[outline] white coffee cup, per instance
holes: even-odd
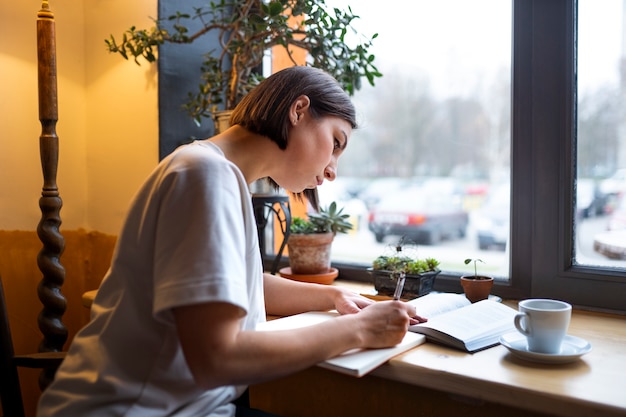
[[[528,350],[532,352],[551,354],[560,354],[562,342],[566,335],[570,322],[572,309],[571,305],[563,301],[548,299],[528,299],[518,302],[519,312],[514,319],[514,323],[517,330],[526,336],[528,344]]]

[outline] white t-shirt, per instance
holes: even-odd
[[[248,187],[240,170],[225,158],[221,150],[208,141],[199,141],[182,147],[163,160],[149,177],[134,199],[117,244],[111,267],[102,283],[91,309],[92,319],[73,339],[68,353],[53,382],[41,396],[38,417],[81,416],[233,416],[235,408],[230,404],[246,387],[226,386],[206,391],[197,386],[185,361],[178,338],[172,313],[173,307],[216,301],[232,303],[247,313],[242,322],[242,329],[254,329],[257,323],[265,320],[261,261],[254,215]],[[201,333],[204,323],[197,322],[197,330]]]

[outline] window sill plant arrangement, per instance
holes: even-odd
[[[401,298],[406,299],[416,298],[427,294],[431,292],[433,288],[436,276],[441,272],[439,268],[439,261],[433,258],[428,258],[420,259],[417,255],[416,250],[411,251],[400,243],[394,247],[395,253],[388,255],[383,255],[379,256],[373,261],[372,266],[369,270],[374,279],[374,286],[379,295],[388,296],[393,296],[396,289],[397,281],[401,273],[405,273],[405,282]]]
[[[310,276],[321,275],[328,275],[331,270],[331,264],[330,259],[332,243],[337,233],[346,233],[353,228],[352,224],[348,221],[349,215],[343,212],[343,208],[338,208],[336,201],[325,207],[321,208],[319,212],[309,214],[307,219],[299,217],[294,217],[290,226],[290,232],[287,243],[289,255],[290,275],[306,275]]]
[[[139,65],[141,57],[149,62],[157,61],[157,48],[164,44],[189,44],[202,39],[209,33],[217,36],[218,48],[208,44],[202,65],[198,91],[188,93],[188,101],[182,106],[199,125],[203,118],[217,118],[220,110],[232,110],[245,94],[262,79],[258,69],[262,66],[264,55],[274,47],[283,48],[294,65],[302,64],[297,57],[299,49],[307,53],[306,64],[325,70],[335,77],[348,93],[352,94],[361,87],[362,77],[374,86],[374,79],[381,76],[374,63],[374,56],[369,51],[376,34],[370,38],[360,35],[352,25],[352,21],[359,18],[350,9],[329,8],[323,0],[215,0],[190,12],[178,12],[171,16],[155,20],[155,26],[149,29],[139,29],[133,26],[116,39],[112,34],[105,42],[110,52],[119,54],[126,59],[132,58]],[[357,35],[353,46],[348,44],[348,38],[353,34]]]
[[[469,258],[464,261],[466,265],[473,262],[474,266],[474,275],[467,275],[461,276],[460,281],[465,294],[469,301],[473,303],[488,298],[491,292],[493,286],[494,280],[492,276],[478,275],[477,272],[477,262],[485,263],[480,259],[473,259]]]

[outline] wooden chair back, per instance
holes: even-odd
[[[1,277],[0,278],[0,375],[3,375],[0,379],[0,399],[2,406],[3,416],[11,416],[22,417],[24,413],[18,375],[17,368],[13,360],[14,356],[13,346],[5,300]]]
[[[0,400],[2,407],[2,416],[7,417],[24,417],[24,410],[18,372],[18,367],[24,367],[40,369],[47,369],[53,374],[60,365],[65,356],[65,352],[46,352],[23,355],[15,355],[13,345],[8,314],[6,306],[6,300],[1,275],[0,278],[0,392]]]

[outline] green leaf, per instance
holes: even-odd
[[[278,1],[271,1],[268,6],[268,14],[271,16],[275,16],[280,15],[280,14],[283,10],[283,5]]]
[[[212,107],[218,104],[224,108],[233,108],[259,81],[259,77],[251,71],[262,62],[264,51],[274,46],[279,46],[291,51],[295,42],[309,52],[313,65],[332,74],[350,95],[361,88],[363,79],[373,86],[377,77],[383,76],[374,65],[375,57],[369,51],[378,33],[368,37],[358,33],[352,24],[359,18],[348,5],[345,9],[328,7],[323,0],[270,0],[266,3],[255,0],[211,0],[200,7],[192,7],[193,13],[182,10],[161,19],[153,19],[155,27],[148,29],[138,29],[134,26],[122,34],[122,42],[118,44],[112,35],[106,42],[109,52],[117,53],[125,59],[132,55],[137,65],[141,56],[150,63],[157,59],[154,48],[165,43],[181,43],[202,42],[203,36],[211,33],[222,41],[221,47],[206,53],[212,60],[203,62],[199,79],[204,86],[196,92],[189,94],[190,101],[183,105],[193,119],[211,116]],[[305,23],[294,26],[286,21],[290,10],[293,16],[304,16]],[[228,69],[234,67],[238,78],[230,90],[231,73]],[[348,44],[348,32],[357,35],[354,44]]]

